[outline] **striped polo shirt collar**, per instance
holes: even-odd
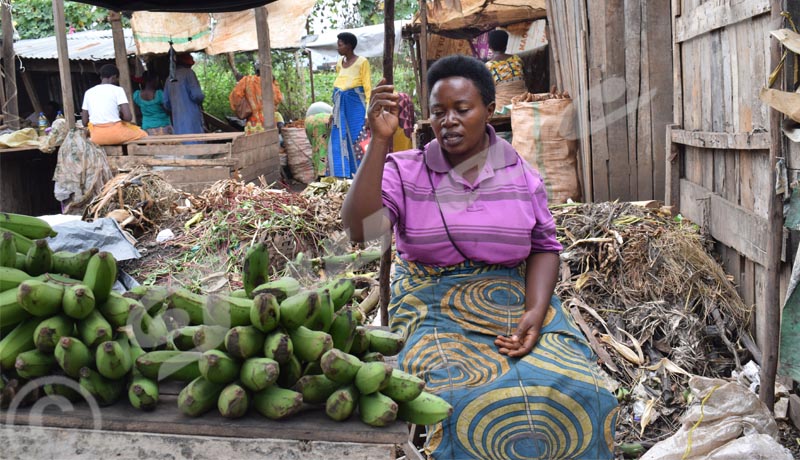
[[[491,170],[494,171],[514,165],[517,161],[517,155],[513,148],[504,148],[507,142],[497,138],[494,128],[487,123],[486,129],[489,139],[489,153],[487,163],[491,165]],[[450,173],[452,169],[441,148],[438,140],[434,139],[425,147],[425,152],[424,156],[426,166],[432,171],[443,174]],[[484,171],[488,172],[486,167]]]

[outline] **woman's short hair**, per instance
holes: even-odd
[[[106,64],[101,67],[99,73],[101,78],[109,78],[115,76],[119,76],[119,70],[115,65],[111,64]]]
[[[347,32],[342,32],[337,35],[337,39],[342,41],[345,44],[350,45],[353,50],[356,48],[358,42],[357,38],[354,34]]]
[[[486,106],[495,101],[495,88],[492,75],[483,62],[475,58],[463,55],[451,55],[438,60],[430,67],[427,77],[428,90],[432,90],[435,84],[440,80],[451,77],[462,77],[470,80],[474,83],[480,94],[483,102]]]
[[[488,43],[490,48],[494,51],[505,52],[507,47],[509,36],[507,32],[503,30],[491,30],[488,35]]]

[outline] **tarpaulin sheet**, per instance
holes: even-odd
[[[544,18],[546,17],[546,9],[545,0],[443,0],[428,3],[427,15],[429,28],[433,31],[441,30],[482,29],[519,22]],[[415,17],[415,23],[419,24],[419,17]]]
[[[114,11],[149,11],[172,12],[212,12],[239,11],[258,7],[277,0],[229,0],[223,1],[201,0],[172,0],[168,1],[160,0],[83,0],[80,2],[102,7]]]
[[[355,52],[358,56],[369,57],[383,56],[384,48],[384,24],[376,25],[352,29],[339,29],[333,30],[317,35],[309,35],[302,38],[301,43],[302,47],[320,55],[325,58],[325,61],[334,61],[338,59],[337,42],[337,35],[343,32],[348,32],[352,33],[356,36],[358,41]],[[395,53],[399,50],[401,39],[401,30],[407,21],[395,21]]]
[[[139,54],[163,54],[168,52],[170,39],[176,51],[204,51],[208,54],[258,50],[258,45],[254,9],[244,11],[220,13],[172,13],[138,12],[134,13],[131,23]],[[317,0],[282,0],[267,5],[270,49],[299,48],[301,37],[306,33],[306,20]]]

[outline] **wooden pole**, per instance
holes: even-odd
[[[57,41],[58,59],[60,78],[62,97],[63,113],[66,120],[67,128],[71,129],[75,127],[75,106],[73,96],[71,80],[71,73],[68,49],[67,45],[64,9],[64,0],[52,0],[56,41]]]
[[[132,90],[132,83],[130,73],[130,67],[128,63],[127,50],[125,43],[124,33],[121,22],[121,13],[112,11],[108,13],[112,28],[112,34],[115,53],[115,64],[119,71],[119,81],[120,85],[124,90],[131,106],[132,122],[136,124],[136,113],[133,109]]]
[[[2,111],[5,116],[3,121],[10,129],[19,129],[18,94],[16,76],[16,58],[13,46],[13,22],[11,12],[11,7],[9,2],[2,2],[2,29],[3,45],[2,49],[3,67],[5,75],[5,91],[6,99]]]
[[[33,108],[35,113],[39,113],[43,111],[42,103],[41,104],[37,94],[29,71],[21,72],[22,79]],[[49,121],[52,123],[52,120]]]
[[[392,253],[392,236],[390,230],[382,239],[382,248],[383,252],[381,257],[379,270],[380,308],[381,325],[388,326],[389,321],[388,308],[390,297],[390,277]],[[384,45],[383,68],[383,78],[387,84],[394,84],[393,67],[395,32],[394,27],[395,5],[395,0],[385,0],[384,5]]]
[[[426,0],[420,0],[420,12],[421,28],[419,37],[420,49],[420,71],[421,89],[419,101],[421,106],[422,114],[422,118],[427,120],[429,117],[428,96],[427,79],[427,67],[428,55],[427,50],[428,26]]]
[[[777,172],[776,165],[779,157],[783,156],[782,151],[783,141],[781,129],[782,114],[774,109],[770,109],[770,124],[771,144],[769,156],[769,180],[767,184],[769,196],[767,215],[768,234],[766,275],[764,295],[765,319],[763,324],[765,343],[761,346],[762,353],[761,382],[759,394],[760,399],[772,411],[774,407],[775,397],[774,389],[777,371],[780,336],[781,307],[780,302],[780,272],[783,235],[783,204],[782,195],[776,194],[772,185],[777,183]],[[784,9],[782,0],[772,0],[771,5],[771,29],[779,28],[784,21],[780,14]],[[781,53],[779,41],[766,38],[770,43],[770,69],[775,68],[780,61]],[[760,79],[766,76],[755,76]]]
[[[677,29],[677,17],[681,15],[681,0],[672,0],[672,30],[673,70],[673,124],[666,129],[666,141],[665,146],[666,150],[665,181],[665,205],[674,206],[676,210],[680,210],[680,167],[682,160],[683,145],[673,144],[671,137],[671,129],[683,129],[683,100],[682,77],[682,43],[677,43],[674,39]]]
[[[268,23],[268,12],[266,6],[254,8],[259,48],[258,52],[260,64],[260,76],[262,91],[262,98],[265,129],[270,129],[275,128],[275,107],[273,98],[272,81],[272,68],[270,50],[269,28]]]
[[[306,50],[308,57],[309,76],[311,95],[311,102],[314,103],[315,101],[314,75],[312,52],[310,50]],[[307,19],[306,24],[306,29],[307,35],[310,35],[310,29],[309,22]]]

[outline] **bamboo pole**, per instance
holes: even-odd
[[[428,27],[426,0],[420,0],[420,12],[421,28],[419,37],[420,51],[420,71],[421,89],[419,101],[421,106],[422,114],[423,119],[427,120],[429,116],[428,97],[427,79],[428,57],[427,49]]]
[[[124,34],[121,22],[121,13],[110,11],[108,16],[112,27],[112,34],[115,53],[115,64],[119,71],[119,83],[125,92],[131,107],[132,123],[137,123],[136,113],[133,109],[132,96],[132,83],[125,42]]]
[[[255,8],[255,16],[259,48],[258,52],[260,64],[260,76],[262,91],[262,98],[265,129],[270,129],[275,128],[275,115],[274,97],[272,87],[272,65],[271,61],[268,19],[268,12],[266,6]]]
[[[58,59],[62,97],[63,113],[66,120],[67,128],[71,129],[75,127],[75,106],[73,96],[69,56],[66,38],[66,33],[64,9],[64,0],[52,0],[56,41],[57,41]]]
[[[19,129],[19,123],[18,94],[16,75],[16,58],[13,46],[13,24],[11,12],[11,7],[9,2],[2,2],[2,30],[3,44],[2,48],[3,68],[5,75],[4,79],[6,100],[1,112],[5,115],[3,123],[12,129]]]

